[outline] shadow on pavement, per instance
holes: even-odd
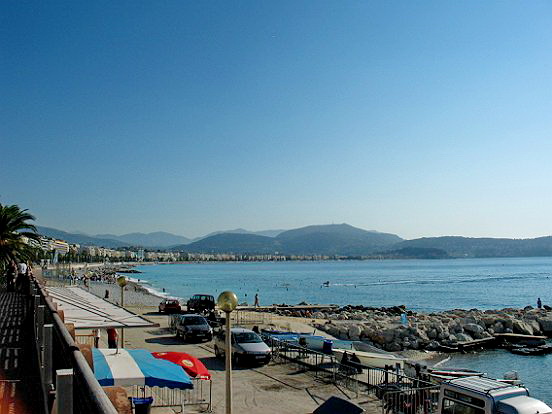
[[[162,337],[149,338],[145,339],[146,344],[147,343],[153,343],[165,345],[181,345],[185,344],[182,340],[173,336],[164,336]]]
[[[169,335],[173,333],[167,328],[158,328],[160,329],[148,330],[150,331],[145,331],[147,334],[159,336],[160,335]]]
[[[200,358],[200,359],[208,370],[213,371],[225,371],[225,363],[223,359],[220,359],[214,356],[210,357]],[[247,370],[253,368],[260,368],[256,365],[234,364],[232,366],[232,370],[235,371]]]

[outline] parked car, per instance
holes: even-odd
[[[191,297],[187,302],[187,308],[188,312],[205,313],[215,310],[215,300],[212,295],[202,294],[196,294]]]
[[[181,307],[179,301],[175,299],[165,299],[160,303],[158,307],[160,313],[180,313],[181,311]]]
[[[185,341],[198,340],[205,340],[210,341],[213,337],[213,330],[206,319],[202,316],[197,314],[183,314],[176,318],[174,324],[176,337],[182,337]]]
[[[231,328],[232,337],[231,339],[233,359],[236,363],[245,363],[266,364],[270,361],[271,355],[271,350],[263,341],[259,335],[251,330],[242,328]],[[220,358],[224,357],[225,347],[225,331],[221,330],[215,338],[215,346],[214,344],[215,355]]]

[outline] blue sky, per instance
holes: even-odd
[[[171,1],[65,2],[4,1],[0,6],[0,149],[0,203],[17,203],[37,216],[39,225],[95,233],[163,230],[189,236],[238,227],[254,230],[345,222],[364,228],[396,233],[406,238],[440,235],[527,237],[552,234],[552,3],[535,1],[379,2],[304,1],[194,2]]]

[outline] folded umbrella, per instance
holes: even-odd
[[[186,353],[180,352],[153,352],[152,355],[157,358],[169,361],[175,364],[179,365],[191,376],[198,379],[203,379],[207,380],[211,379],[211,375],[203,363],[197,358]]]
[[[103,386],[131,386],[135,385],[142,386],[146,385],[152,387],[163,387],[183,389],[190,389],[194,387],[188,374],[173,363],[160,359],[154,358],[149,351],[145,350],[109,349],[99,349],[93,348],[94,371],[97,381]]]

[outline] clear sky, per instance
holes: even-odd
[[[0,3],[0,203],[17,203],[37,216],[39,225],[92,234],[167,231],[191,237],[218,230],[240,227],[255,230],[344,222],[363,228],[395,233],[406,238],[442,235],[530,237],[552,233],[552,1],[233,1],[5,1]]]

